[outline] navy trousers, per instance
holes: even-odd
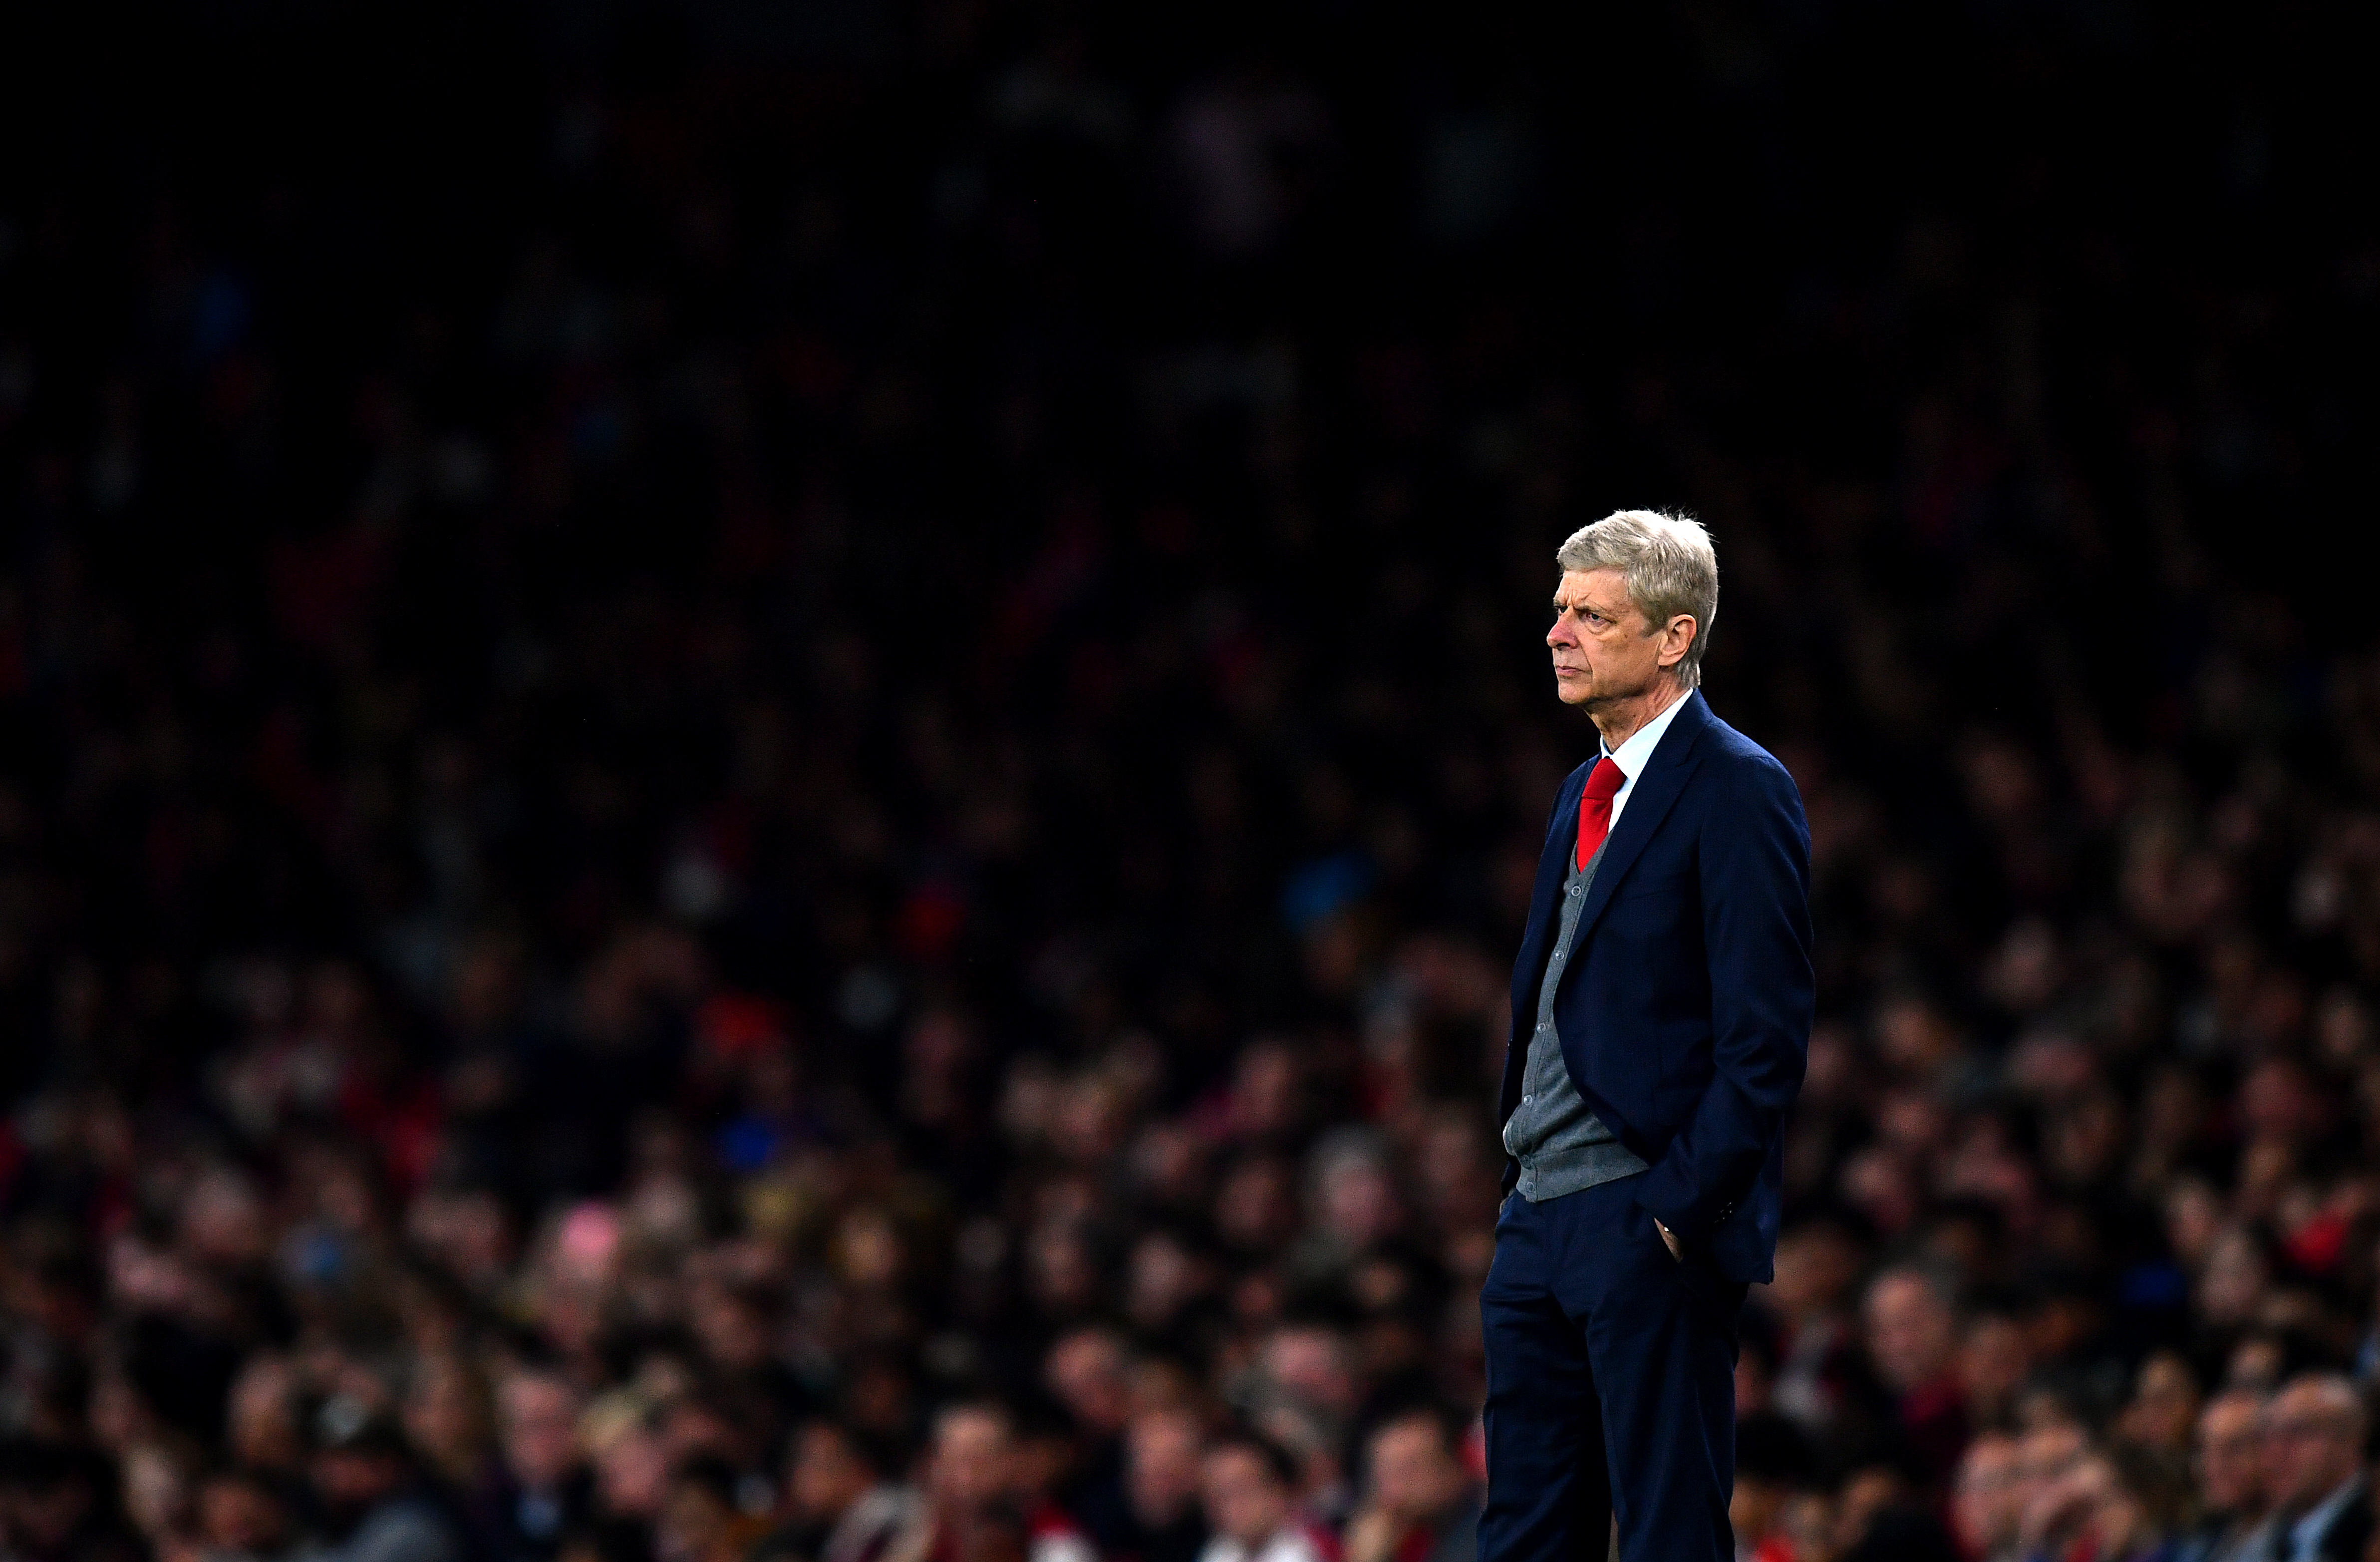
[[[1489,1495],[1479,1523],[1479,1562],[1606,1562],[1612,1518],[1617,1517],[1620,1562],[1733,1562],[1728,1511],[1734,1465],[1733,1366],[1743,1286],[1722,1278],[1704,1262],[1673,1260],[1647,1212],[1634,1203],[1633,1177],[1534,1205],[1516,1193],[1507,1196],[1497,1223],[1495,1256],[1482,1295],[1488,1384],[1485,1422]]]

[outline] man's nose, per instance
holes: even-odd
[[[1547,635],[1547,642],[1549,647],[1561,647],[1576,644],[1575,636],[1566,615],[1558,615]]]

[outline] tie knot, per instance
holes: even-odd
[[[1607,755],[1599,757],[1585,781],[1584,793],[1585,797],[1609,803],[1626,781],[1625,774],[1611,757]]]

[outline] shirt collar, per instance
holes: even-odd
[[[2361,1490],[2363,1478],[2360,1474],[2350,1477],[2296,1521],[2289,1530],[2292,1555],[2303,1555],[2312,1544],[2318,1541],[2334,1518]]]
[[[1605,745],[1603,749],[1631,782],[1642,771],[1671,722],[1693,696],[1693,691],[1689,690],[1634,733],[1615,750]]]

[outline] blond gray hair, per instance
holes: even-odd
[[[1672,670],[1682,688],[1697,688],[1718,603],[1718,575],[1714,548],[1706,527],[1691,517],[1647,510],[1622,510],[1577,530],[1561,544],[1555,558],[1563,572],[1580,572],[1609,568],[1621,570],[1632,601],[1649,622],[1648,634],[1681,614],[1694,617],[1697,631],[1682,660]]]

